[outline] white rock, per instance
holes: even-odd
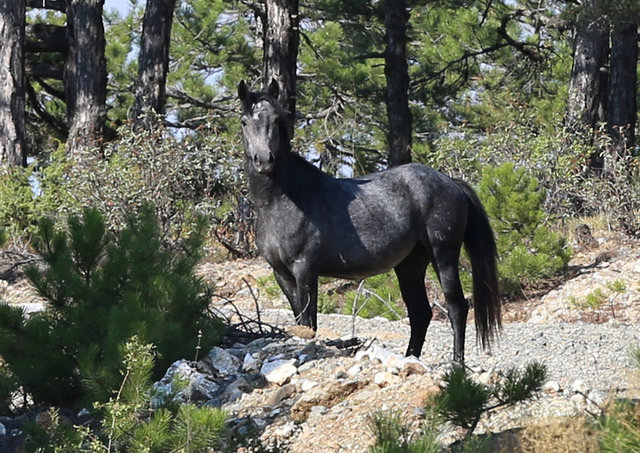
[[[260,359],[256,357],[249,353],[247,353],[244,357],[242,366],[242,370],[248,373],[254,373],[259,371],[262,363]]]
[[[544,393],[551,394],[559,393],[561,389],[559,382],[552,380],[545,383],[544,383],[541,389]]]
[[[575,393],[580,393],[585,394],[590,390],[587,384],[581,379],[577,379],[572,383],[571,388],[571,390]]]
[[[240,371],[242,364],[240,360],[236,357],[220,347],[214,347],[209,353],[207,358],[209,360],[213,370],[220,376],[227,376]]]
[[[355,364],[347,370],[347,374],[352,377],[353,377],[359,374],[362,370],[362,366],[358,364]]]
[[[393,374],[387,371],[383,371],[378,373],[374,377],[374,383],[379,386],[382,387],[400,382],[399,376]]]
[[[289,438],[293,433],[295,429],[295,423],[291,421],[277,428],[273,431],[273,435],[280,438]]]
[[[289,359],[287,360],[276,360],[264,363],[260,369],[260,373],[265,376],[268,382],[280,385],[284,384],[293,376],[298,373],[295,365],[296,359]]]
[[[317,386],[318,384],[317,382],[312,380],[306,379],[305,379],[301,381],[300,385],[300,389],[304,392],[308,391]]]

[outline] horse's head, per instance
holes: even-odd
[[[268,175],[273,172],[277,162],[288,150],[289,145],[285,113],[278,103],[277,99],[279,92],[278,84],[273,78],[266,92],[251,92],[243,80],[238,87],[238,96],[242,103],[243,109],[241,120],[246,158],[248,159],[248,165],[252,165],[257,172]]]

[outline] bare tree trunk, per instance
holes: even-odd
[[[144,16],[139,59],[138,79],[136,83],[134,107],[133,111],[134,127],[141,128],[150,124],[143,116],[145,111],[151,111],[162,115],[165,110],[165,101],[166,79],[169,62],[169,54],[171,31],[175,4],[175,0],[148,0]]]
[[[0,1],[0,105],[4,106],[0,110],[0,164],[5,162],[13,166],[26,166],[25,131],[25,88],[24,55],[25,19],[26,9],[25,0]]]
[[[266,0],[266,23],[264,41],[263,70],[263,84],[266,88],[274,78],[277,82],[280,88],[279,100],[283,108],[289,113],[290,121],[289,136],[293,137],[294,124],[296,109],[296,75],[299,41],[298,16],[299,4],[298,0]]]
[[[612,146],[609,157],[614,161],[632,150],[635,144],[635,130],[637,111],[637,105],[636,101],[637,91],[638,36],[638,23],[619,23],[612,26],[610,65],[609,100],[608,123],[609,134],[612,140]]]
[[[408,96],[409,83],[408,66],[406,59],[406,32],[409,16],[405,0],[385,0],[384,11],[386,31],[385,67],[387,98],[387,113],[389,125],[388,137],[389,157],[389,166],[395,166],[411,162],[412,134],[412,115],[409,107]]]
[[[68,58],[65,67],[65,87],[67,106],[67,115],[69,123],[69,135],[67,141],[67,151],[72,155],[88,148],[100,146],[106,114],[106,89],[107,75],[106,70],[104,30],[102,15],[104,0],[70,0],[67,11],[67,21],[70,37]]]
[[[575,28],[575,46],[565,122],[569,130],[579,133],[594,129],[599,121],[604,121],[602,114],[602,103],[604,96],[606,73],[606,64],[608,53],[608,25],[605,19],[598,13],[600,0],[585,0],[582,4]]]

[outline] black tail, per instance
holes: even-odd
[[[456,180],[457,184],[469,200],[469,213],[467,227],[464,240],[464,244],[471,261],[473,285],[473,297],[476,329],[477,337],[484,348],[490,347],[491,342],[501,328],[501,304],[498,284],[497,265],[497,249],[494,234],[491,228],[488,217],[478,197],[471,187],[464,181]]]

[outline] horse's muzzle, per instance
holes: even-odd
[[[272,172],[275,165],[275,159],[273,153],[269,152],[266,158],[262,158],[257,153],[253,157],[253,163],[256,171],[262,174],[268,174]]]

